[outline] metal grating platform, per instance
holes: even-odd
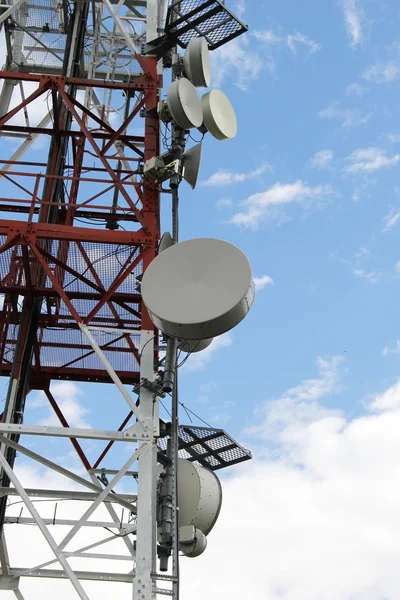
[[[177,0],[171,4],[168,10],[165,29],[167,36],[174,37],[177,44],[183,48],[186,48],[191,39],[202,35],[206,40],[210,50],[214,50],[247,31],[248,27],[243,23],[230,11],[224,5],[220,0]]]
[[[178,432],[179,440],[179,458],[186,459],[214,471],[223,468],[248,460],[252,458],[251,452],[245,449],[241,446],[222,429],[181,425]],[[161,456],[166,454],[168,436],[159,439],[158,444]]]
[[[68,15],[65,9],[65,23],[60,23],[58,4],[52,0],[30,0],[8,18],[8,28],[10,32],[11,48],[10,62],[22,72],[62,75],[67,43],[67,27]],[[89,19],[89,27],[85,36],[85,43],[84,58],[79,76],[84,77],[91,71],[91,78],[103,79],[108,77],[111,72],[114,79],[129,80],[131,75],[139,75],[141,71],[139,64],[128,48],[126,42],[115,32],[111,35],[103,30],[97,42],[96,62],[93,66],[93,48],[94,40],[92,23]],[[132,35],[132,40],[136,41],[136,37]]]
[[[47,274],[43,274],[36,258],[28,248],[24,257],[23,246],[17,244],[0,254],[0,323],[4,337],[0,342],[0,376],[10,376],[22,314],[24,298],[40,298],[41,305],[33,360],[32,387],[40,387],[42,382],[50,378],[77,381],[111,382],[102,364],[78,326],[68,307],[58,295]],[[83,317],[93,310],[121,271],[138,256],[140,249],[135,245],[114,244],[52,240],[47,249],[46,260],[49,270],[53,272],[78,314]],[[140,261],[109,301],[102,306],[91,322],[93,326],[112,328],[107,331],[93,331],[92,335],[119,376],[123,383],[133,384],[138,381],[141,307],[141,298],[136,288],[137,278],[143,273],[143,265]],[[38,246],[43,248],[45,240],[38,239]],[[6,241],[6,236],[0,236],[0,245]]]

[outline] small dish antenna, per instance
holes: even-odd
[[[202,340],[215,337],[232,329],[247,315],[254,300],[254,286],[250,264],[245,255],[234,245],[218,239],[200,238],[175,244],[160,254],[150,263],[143,276],[141,290],[143,301],[155,326],[166,335],[182,340]]]
[[[185,152],[183,156],[183,171],[182,175],[186,182],[194,189],[196,185],[198,177],[199,172],[202,153],[202,143],[200,142]]]
[[[158,250],[157,254],[159,254],[173,245],[173,241],[170,233],[167,230],[162,236],[159,243]]]
[[[167,106],[173,120],[181,128],[185,130],[200,127],[203,120],[202,104],[197,94],[196,88],[187,78],[182,78],[171,83],[168,89],[167,96]]]
[[[209,131],[213,137],[219,140],[231,139],[237,134],[237,121],[235,112],[227,96],[221,91],[217,89],[213,89],[202,96],[201,101],[203,113],[203,125],[199,128],[201,132]]]
[[[183,57],[183,66],[186,76],[192,83],[196,87],[209,87],[211,82],[211,76],[210,61],[208,45],[204,37],[197,37],[190,40]]]

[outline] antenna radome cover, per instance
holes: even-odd
[[[203,120],[202,109],[202,105],[197,93],[196,89],[190,81],[184,77],[171,83],[168,88],[167,97],[167,105],[172,118],[179,127],[185,130],[199,127]]]
[[[254,286],[250,264],[245,255],[235,246],[222,240],[206,238],[199,238],[175,244],[157,256],[151,263],[143,275],[141,290],[143,301],[155,326],[165,334],[179,339],[194,340],[202,340],[218,336],[234,328],[246,315],[249,311],[254,299]]]

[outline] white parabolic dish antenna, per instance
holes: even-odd
[[[219,515],[222,503],[222,491],[220,482],[214,472],[201,466],[195,465],[190,461],[183,459],[178,459],[178,466],[179,527],[188,526],[193,526],[201,530],[202,533],[207,536],[213,527]],[[158,466],[158,476],[162,472],[163,468]]]
[[[209,87],[211,82],[211,75],[209,51],[206,40],[202,37],[198,37],[190,40],[185,52],[183,59],[184,70],[187,77],[195,87]]]
[[[235,137],[237,130],[237,121],[235,112],[228,98],[224,93],[217,89],[213,89],[202,96],[201,101],[203,113],[203,126],[201,130],[204,128],[212,134],[216,139],[221,140],[229,139]]]
[[[150,264],[143,276],[141,290],[143,301],[155,326],[165,334],[179,339],[194,340],[202,340],[218,336],[235,327],[247,315],[254,300],[254,286],[250,264],[245,255],[235,246],[222,240],[206,238],[199,238],[175,244],[157,256]]]
[[[190,81],[184,77],[171,83],[168,89],[167,96],[167,105],[172,118],[179,127],[186,130],[199,127],[203,121],[202,104],[198,96],[196,89]]]

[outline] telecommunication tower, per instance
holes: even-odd
[[[215,88],[198,97],[196,87],[210,87],[209,52],[248,30],[220,0],[177,0],[168,5],[162,0],[5,0],[0,3],[0,27],[5,43],[5,67],[0,73],[0,167],[1,191],[0,204],[0,375],[10,379],[0,426],[0,589],[29,600],[24,581],[29,578],[68,580],[80,599],[89,599],[86,582],[123,583],[131,587],[134,600],[148,600],[165,595],[179,599],[179,552],[193,558],[205,550],[207,535],[218,518],[222,493],[215,470],[249,459],[251,454],[220,429],[178,423],[177,354],[204,350],[214,338],[235,326],[250,310],[254,291],[249,263],[239,249],[219,240],[200,239],[178,242],[179,189],[182,180],[195,187],[201,158],[201,143],[186,149],[190,128],[224,141],[236,134],[236,119],[228,98]],[[72,427],[52,392],[50,383],[62,380],[114,385],[127,416],[119,423],[113,422],[114,405],[105,416],[102,428]],[[20,557],[9,555],[7,540],[11,525],[35,525],[52,553],[52,559],[38,565],[33,552],[28,565]],[[18,477],[18,457],[29,459],[66,478],[64,490],[25,488]],[[31,438],[69,438],[86,476],[65,468],[49,453],[32,451]],[[59,420],[59,426],[28,423],[24,417],[33,390],[41,390]],[[57,516],[57,500],[73,501],[84,507],[82,515]],[[161,238],[160,199],[173,202],[169,230]],[[90,528],[99,534],[95,542],[70,549],[77,536]],[[97,460],[89,460],[84,444],[87,439],[105,444]],[[106,464],[113,447],[128,447],[116,469]],[[10,498],[18,496],[26,510],[17,517],[9,507]],[[160,418],[159,398],[169,402],[170,420]],[[113,569],[85,567],[105,560],[119,566]],[[45,516],[36,501],[47,500],[54,513]],[[170,77],[166,102],[161,98],[165,76]],[[119,554],[106,549],[119,537]],[[107,512],[107,517],[92,519],[100,506]],[[66,534],[57,542],[52,526]],[[128,493],[114,489],[123,481]]]

